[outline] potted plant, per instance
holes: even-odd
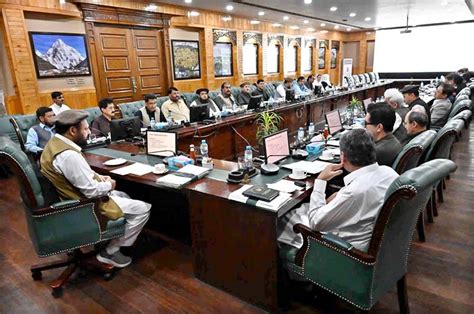
[[[257,114],[257,121],[256,119],[257,127],[257,131],[256,135],[257,143],[259,144],[259,148],[262,148],[263,142],[263,138],[276,132],[279,130],[279,126],[283,118],[277,113],[270,111],[265,111]]]
[[[353,123],[353,119],[359,115],[362,111],[362,102],[359,100],[354,96],[353,95],[346,109],[347,113],[348,111],[348,117],[347,115],[348,121],[351,125]]]

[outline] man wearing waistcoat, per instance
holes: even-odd
[[[91,169],[81,152],[81,146],[86,145],[90,132],[87,120],[88,112],[79,110],[69,110],[59,114],[56,118],[56,134],[45,147],[41,157],[41,172],[55,187],[62,200],[93,198],[104,195],[109,195],[108,200],[99,203],[99,211],[108,218],[114,220],[124,216],[126,222],[124,235],[111,241],[106,248],[97,254],[97,259],[101,262],[113,265],[117,267],[125,267],[131,263],[131,258],[122,254],[119,248],[131,246],[149,218],[151,205],[141,201],[130,199],[127,194],[115,190],[116,182],[110,176],[101,176]]]
[[[156,96],[153,94],[147,94],[145,95],[144,96],[145,106],[136,111],[134,115],[140,118],[140,119],[143,123],[144,128],[145,127],[149,127],[150,126],[150,122],[152,118],[156,121],[154,122],[160,122],[160,108],[157,107],[157,103]]]
[[[55,133],[55,129],[54,125],[55,121],[55,115],[52,109],[48,107],[40,107],[36,110],[36,114],[38,121],[39,119],[39,124],[34,126],[30,128],[27,135],[27,139],[25,145],[25,149],[30,153],[37,154],[43,151],[44,147],[50,139]]]

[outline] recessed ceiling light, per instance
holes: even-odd
[[[284,21],[289,20],[289,16],[285,16],[287,15],[283,16],[283,20],[286,20]]]
[[[292,29],[299,29],[299,27],[295,25],[289,27]]]
[[[371,21],[371,17],[366,17],[364,20],[368,22],[369,21]]]
[[[348,15],[351,17],[355,17],[356,15],[357,14],[353,12]]]
[[[261,16],[265,15],[265,12],[264,11],[260,11],[259,10],[258,15]]]
[[[320,25],[321,27],[325,27],[327,25],[325,23],[321,23]]]
[[[315,29],[310,27],[310,28],[307,29],[307,30],[312,32],[316,30]]]
[[[353,29],[349,28],[346,28],[347,31],[351,31]]]
[[[308,24],[310,22],[308,20],[304,20],[303,22],[304,24]]]
[[[195,17],[200,15],[200,13],[196,11],[189,11],[188,13],[188,17]]]
[[[260,24],[260,21],[255,20],[251,20],[250,23],[251,24]]]
[[[312,2],[312,0],[304,0],[304,4],[311,4]]]
[[[338,8],[334,6],[330,8],[330,12],[331,10],[332,12],[337,11]]]
[[[231,11],[235,8],[231,5],[227,5],[226,8],[227,11]]]
[[[150,4],[147,6],[145,8],[146,11],[155,11],[157,9],[157,5],[152,3],[153,4]]]
[[[184,2],[189,4],[192,3],[192,0],[184,0]]]
[[[340,26],[336,25],[335,24],[334,29],[339,29],[339,27]]]
[[[232,20],[232,17],[230,16],[223,16],[222,19],[223,21],[227,22]]]
[[[282,25],[278,23],[275,23],[271,25],[274,27],[281,27]]]
[[[324,30],[320,31],[320,33],[328,33],[328,31],[327,30]]]

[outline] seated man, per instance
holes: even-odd
[[[91,126],[91,132],[95,135],[101,137],[103,136],[110,137],[110,122],[114,115],[115,110],[115,106],[112,98],[105,98],[100,100],[98,106],[102,113],[102,114],[94,119]]]
[[[303,76],[299,76],[301,77],[298,77],[296,83],[294,84],[295,94],[303,97],[309,94],[310,94],[311,91],[305,86],[305,80]]]
[[[233,96],[231,92],[231,86],[228,82],[224,82],[221,86],[221,94],[218,95],[214,100],[214,101],[221,111],[225,108],[227,110],[232,110],[237,107],[237,103]]]
[[[174,87],[169,87],[168,92],[169,100],[165,101],[161,107],[161,110],[166,120],[170,120],[171,119],[177,121],[183,120],[186,122],[190,122],[190,112],[183,99],[181,99],[178,89]]]
[[[364,129],[354,129],[343,135],[340,140],[341,164],[329,165],[322,171],[314,182],[313,191],[309,202],[283,216],[278,223],[278,240],[282,243],[300,248],[303,244],[301,235],[294,232],[292,227],[296,224],[301,223],[315,230],[326,233],[333,233],[352,244],[355,248],[367,252],[376,218],[383,204],[386,191],[390,185],[399,175],[392,168],[385,166],[379,166],[376,161],[374,143],[369,134]],[[342,173],[342,167],[350,173],[344,177],[344,185],[328,203],[325,198],[325,192],[327,181]]]
[[[331,89],[333,87],[330,81],[330,77],[329,74],[323,74],[321,77],[321,84],[324,90],[329,89]]]
[[[50,107],[40,107],[36,110],[36,114],[39,124],[32,127],[28,130],[25,146],[26,151],[35,154],[42,152],[44,148],[47,143],[55,133],[55,115],[53,111]]]
[[[138,117],[139,117],[142,122],[144,127],[149,127],[152,119],[156,122],[160,122],[160,108],[158,108],[156,102],[157,104],[156,96],[153,94],[145,94],[144,96],[145,106],[136,111],[134,115]]]
[[[408,105],[408,109],[411,110],[415,107],[418,106],[422,107],[429,118],[430,118],[430,111],[429,107],[419,96],[419,86],[417,85],[406,85],[399,91],[403,94],[404,102]],[[428,124],[428,128],[430,127]]]
[[[407,133],[403,123],[406,115],[409,110],[408,109],[404,102],[403,96],[399,90],[395,88],[390,88],[385,91],[384,94],[385,101],[395,110],[396,118],[392,132],[395,137],[401,142],[405,140]]]
[[[219,107],[215,104],[213,100],[209,99],[208,95],[209,91],[207,88],[201,88],[195,91],[198,96],[198,98],[191,103],[190,107],[198,106],[203,105],[207,105],[209,110],[211,118],[212,117],[219,116],[220,112]]]
[[[69,110],[57,115],[56,126],[57,134],[47,143],[41,157],[41,172],[55,187],[62,200],[93,198],[109,194],[109,199],[100,203],[99,208],[100,212],[107,217],[114,220],[122,216],[126,219],[125,233],[122,237],[112,240],[105,249],[97,255],[97,259],[101,262],[110,264],[119,267],[125,267],[131,263],[131,258],[120,253],[120,247],[131,246],[149,218],[151,205],[137,200],[132,200],[124,193],[115,190],[116,182],[108,176],[101,176],[91,169],[81,152],[81,146],[86,145],[90,132],[87,120],[88,113],[80,110]]]
[[[447,83],[452,86],[453,86],[453,95],[452,102],[454,102],[455,97],[465,86],[466,88],[466,84],[463,77],[457,73],[452,72],[454,73],[449,73],[445,78],[445,83]]]
[[[65,104],[64,103],[64,94],[63,96],[62,92],[56,91],[51,93],[51,97],[53,101],[53,104],[49,106],[53,111],[55,115],[57,115],[62,112],[71,109]]]
[[[250,91],[250,83],[248,82],[243,82],[240,86],[241,89],[239,94],[237,95],[236,99],[236,103],[240,106],[248,105],[250,101],[251,96]]]
[[[285,100],[286,98],[286,90],[290,90],[293,89],[293,79],[288,77],[286,78],[285,78],[283,82],[278,86],[276,90],[278,99],[282,99]]]
[[[269,100],[270,97],[265,90],[265,84],[264,80],[260,79],[258,79],[256,85],[256,89],[252,92],[252,96],[257,96],[262,95],[262,100],[265,101]]]
[[[431,121],[431,128],[436,130],[440,129],[444,126],[447,121],[452,105],[451,101],[447,98],[453,93],[454,88],[447,83],[441,83],[436,90],[435,95],[435,99],[430,109]]]
[[[314,80],[315,80],[314,75],[312,75],[312,74],[308,76],[306,80],[305,85],[308,90],[313,91],[314,89],[314,84],[313,86]]]
[[[401,151],[402,147],[399,141],[394,136],[392,132],[395,121],[395,112],[387,103],[372,103],[367,108],[367,113],[365,117],[365,123],[366,129],[375,142],[376,159],[379,164],[391,167],[399,152]]]
[[[401,143],[402,146],[404,146],[414,138],[423,132],[427,129],[428,118],[424,111],[419,111],[415,110],[410,111],[406,114],[404,122],[405,127],[407,131],[407,137]]]

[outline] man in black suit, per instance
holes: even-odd
[[[419,86],[417,85],[405,85],[400,91],[403,95],[404,100],[407,105],[409,110],[412,110],[415,106],[419,106],[423,108],[428,117],[428,121],[430,121],[430,109],[428,105],[419,97]],[[428,130],[430,126],[428,123]]]

